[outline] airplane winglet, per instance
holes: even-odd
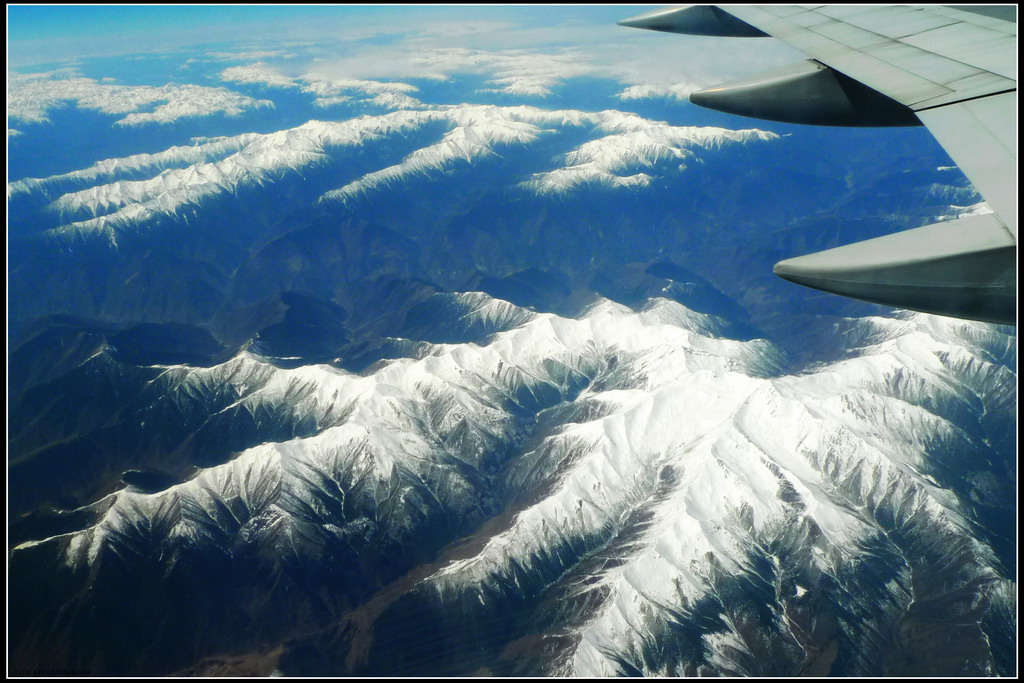
[[[635,28],[683,34],[726,37],[766,37],[768,34],[716,7],[705,5],[694,5],[661,9],[650,12],[619,21],[618,25]]]
[[[901,232],[779,262],[774,269],[775,274],[794,283],[828,292],[886,305],[957,317],[1012,325],[1016,323],[1016,244],[995,214],[981,214]]]

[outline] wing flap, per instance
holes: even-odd
[[[837,70],[915,109],[1016,89],[1016,25],[1008,22],[950,8],[927,7],[835,6],[802,8],[801,13],[777,6],[728,6],[727,11],[747,23],[779,39]]]
[[[918,116],[1004,222],[1007,230],[1016,238],[1017,232],[1017,197],[1016,174],[1017,162],[1016,93],[1012,92],[917,112]]]
[[[958,23],[956,19],[936,13],[919,11],[909,7],[871,7],[842,5],[818,8],[816,12],[886,38],[896,40],[905,36],[936,29]]]

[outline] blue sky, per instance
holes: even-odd
[[[297,5],[209,6],[156,6],[148,5],[78,6],[10,5],[8,9],[8,37],[13,40],[53,37],[79,37],[84,34],[97,36],[131,32],[156,32],[170,29],[185,30],[201,25],[221,25],[227,28],[238,23],[292,22],[323,19],[338,20],[373,17],[382,24],[397,17],[444,16],[448,18],[479,19],[497,14],[526,23],[567,20],[579,17],[582,10],[597,23],[613,21],[657,6],[503,6],[497,5],[452,7],[415,5],[411,6],[305,6]]]
[[[165,32],[169,30],[187,30],[202,24],[212,25],[239,22],[261,22],[302,17],[309,18],[330,13],[339,8],[315,7],[260,6],[245,7],[225,6],[62,6],[15,5],[8,8],[8,38],[17,41],[45,38],[77,39],[87,36],[97,37],[124,34]],[[358,13],[363,8],[344,8]]]
[[[8,44],[11,58],[16,63],[49,62],[67,59],[174,48],[178,49],[194,45],[248,39],[280,37],[322,39],[333,35],[342,37],[353,32],[406,35],[413,34],[420,23],[440,22],[457,23],[488,21],[512,25],[526,29],[551,28],[561,32],[563,41],[574,41],[573,26],[612,27],[617,20],[650,8],[635,6],[509,7],[492,5],[471,7],[389,6],[84,6],[56,6],[17,5],[8,7]]]
[[[73,38],[144,32],[150,33],[192,29],[198,26],[222,26],[226,31],[239,24],[259,24],[284,21],[291,23],[313,20],[342,21],[348,19],[373,19],[384,25],[398,17],[441,17],[470,20],[498,15],[526,24],[577,19],[583,12],[596,23],[607,23],[650,9],[657,6],[503,6],[497,5],[452,7],[415,5],[411,6],[317,6],[273,5],[234,6],[157,6],[147,5],[79,6],[10,5],[8,9],[8,38],[15,41],[42,38]]]

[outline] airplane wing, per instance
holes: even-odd
[[[692,93],[692,103],[730,113],[789,122],[819,125],[872,126],[925,125],[986,200],[993,213],[974,215],[783,261],[775,265],[775,273],[788,280],[825,291],[892,306],[963,318],[1016,325],[1017,192],[1016,187],[1016,6],[821,6],[697,6],[666,8],[621,21],[619,25],[685,34],[737,37],[775,37],[810,56],[812,60]]]

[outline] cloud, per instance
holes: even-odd
[[[320,56],[323,61],[306,65],[315,78],[356,78],[368,80],[402,80],[412,78],[445,78],[468,67],[491,79],[516,79],[493,84],[495,90],[534,95],[557,89],[559,80],[581,74],[612,78],[625,87],[643,85],[666,87],[685,81],[702,87],[803,58],[773,39],[731,39],[662,34],[616,26],[615,21],[635,11],[612,7],[532,7],[464,6],[460,7],[341,7],[284,13],[238,9],[232,21],[195,21],[174,30],[152,30],[131,39],[122,32],[115,41],[85,34],[76,35],[56,46],[50,41],[38,41],[39,62],[54,62],[54,50],[63,50],[68,58],[79,58],[98,48],[103,53],[180,49],[187,45],[218,45],[189,56],[202,60],[247,62],[291,59],[291,74],[303,74],[300,57]],[[491,65],[481,62],[473,65],[437,63],[432,69],[427,62],[454,48],[491,56]],[[507,73],[506,63],[515,51],[550,59],[551,65],[536,64]],[[13,61],[23,64],[28,41],[19,40],[12,46]]]
[[[360,92],[368,95],[389,94],[407,94],[420,90],[414,85],[398,82],[386,82],[357,79],[335,79],[331,80],[307,80],[308,84],[302,90],[321,96],[333,95],[347,90]]]
[[[499,86],[484,91],[516,95],[548,97],[568,79],[581,76],[598,75],[598,70],[578,51],[571,49],[543,52],[520,50],[486,50],[459,48],[431,50],[413,58],[414,62],[445,74],[472,73],[490,76],[488,84]]]
[[[469,20],[467,21],[436,21],[424,23],[417,32],[419,38],[442,38],[447,39],[478,35],[492,35],[496,33],[515,29],[517,25],[513,23],[501,21]]]
[[[267,87],[295,89],[316,96],[314,105],[324,108],[345,102],[356,102],[392,109],[408,109],[424,107],[423,103],[409,95],[419,90],[415,85],[399,82],[388,82],[351,78],[323,79],[309,75],[296,78],[288,76],[261,62],[229,68],[221,71],[220,78],[226,82],[257,84]]]
[[[649,31],[623,35],[600,30],[592,43],[585,37],[569,46],[535,45],[511,48],[501,46],[515,33],[514,43],[529,43],[529,34],[539,39],[551,36],[551,29],[534,29],[521,32],[500,32],[493,37],[494,47],[471,47],[459,44],[459,39],[448,40],[444,46],[426,36],[402,39],[386,46],[367,46],[355,55],[321,58],[309,65],[307,78],[420,79],[449,80],[465,73],[484,77],[488,86],[481,91],[514,96],[542,98],[558,94],[568,80],[585,77],[610,80],[624,86],[618,97],[624,101],[649,98],[661,98],[682,101],[694,90],[793,61],[793,50],[775,41],[726,45],[721,38],[712,46],[707,38],[672,36],[670,43]]]
[[[451,79],[461,74],[482,75],[488,82],[485,91],[515,96],[548,97],[557,93],[568,80],[583,77],[608,79],[624,86],[623,100],[650,97],[682,98],[687,88],[697,89],[804,58],[775,39],[743,40],[662,34],[616,26],[620,11],[614,8],[474,8],[472,16],[458,9],[459,20],[438,20],[449,13],[436,7],[427,20],[414,12],[394,14],[386,21],[369,17],[344,29],[332,55],[327,48],[306,69],[307,77],[314,79],[358,78],[376,80]]]
[[[535,99],[559,95],[573,78],[598,78],[620,84],[618,98],[624,102],[655,98],[683,102],[688,92],[795,60],[793,51],[772,39],[735,40],[662,34],[615,26],[615,8],[580,10],[565,8],[501,8],[479,7],[469,10],[449,8],[418,8],[407,11],[376,9],[321,13],[315,23],[284,22],[274,36],[256,31],[232,45],[205,50],[186,63],[227,61],[246,62],[222,71],[223,81],[286,88],[319,87],[315,104],[321,108],[354,101],[389,108],[419,107],[414,91],[393,91],[386,97],[341,82],[406,83],[412,79],[452,80],[463,74],[482,77],[481,92]],[[286,74],[274,68],[287,58]]]
[[[666,99],[687,102],[690,94],[701,88],[690,83],[678,83],[666,86],[650,85],[634,85],[626,88],[615,96],[623,101],[649,99]]]
[[[69,101],[84,109],[90,109],[110,114],[127,114],[123,118],[116,120],[115,125],[133,126],[151,123],[169,123],[185,117],[204,116],[218,113],[230,116],[237,116],[254,109],[274,106],[271,101],[259,100],[219,87],[169,84],[161,87],[113,85],[82,77],[67,70],[30,74],[8,73],[8,117],[27,123],[47,122],[49,111],[63,106]]]
[[[290,88],[299,87],[296,79],[292,78],[261,62],[257,62],[247,65],[230,67],[220,72],[220,79],[225,82],[248,84],[256,84],[269,87]]]
[[[342,78],[376,78],[450,80],[459,75],[469,74],[483,76],[490,87],[480,90],[485,92],[534,97],[547,97],[556,93],[568,79],[584,76],[609,76],[607,70],[595,66],[584,53],[572,48],[564,48],[545,50],[495,50],[458,47],[444,47],[408,49],[400,46],[389,46],[388,50],[371,50],[358,56],[319,60],[313,64],[305,78],[309,80],[332,80]]]
[[[212,61],[247,61],[268,59],[272,58],[283,59],[292,59],[298,56],[295,52],[277,49],[277,50],[222,51],[206,52],[203,57]]]

